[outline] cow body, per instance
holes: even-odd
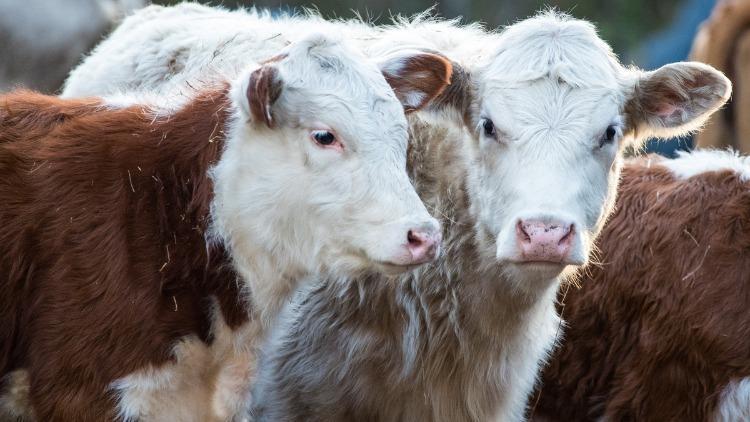
[[[139,107],[102,112],[106,105],[96,101],[64,101],[29,93],[19,93],[3,98],[0,110],[2,179],[0,183],[2,233],[3,313],[2,374],[18,368],[29,368],[34,405],[41,420],[88,420],[113,418],[114,398],[109,383],[141,368],[161,365],[172,358],[172,349],[180,337],[193,336],[210,347],[214,340],[211,321],[220,317],[232,330],[248,322],[249,308],[224,246],[206,241],[212,186],[207,169],[219,159],[224,137],[210,135],[225,123],[230,110],[225,90],[204,94],[171,118],[181,124],[161,121]]]
[[[750,403],[747,384],[750,376],[750,349],[745,342],[750,336],[750,317],[747,311],[750,292],[750,160],[722,151],[698,151],[672,160],[650,157],[630,161],[625,167],[617,207],[599,241],[601,266],[592,267],[582,277],[580,289],[572,285],[560,299],[560,306],[566,326],[562,344],[543,376],[543,384],[533,416],[545,420],[735,421],[750,419]]]
[[[318,33],[288,46],[269,61],[251,66],[232,82],[218,81],[178,100],[124,96],[107,99],[65,100],[22,91],[0,98],[0,241],[0,285],[3,291],[0,337],[0,375],[12,385],[0,401],[6,414],[28,416],[31,407],[39,420],[227,420],[235,416],[255,371],[255,350],[275,304],[259,300],[269,291],[289,289],[305,274],[318,271],[344,274],[368,269],[393,273],[410,269],[432,258],[438,249],[437,223],[428,215],[404,172],[407,134],[404,109],[418,109],[442,91],[450,74],[450,63],[435,54],[406,55],[383,61],[384,71],[334,39]],[[27,379],[30,408],[12,384]],[[423,76],[419,88],[412,85],[411,71]],[[397,68],[393,61],[419,62]],[[372,179],[383,180],[382,171],[389,181],[375,186]]]

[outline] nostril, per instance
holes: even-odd
[[[409,245],[413,247],[417,247],[422,245],[424,241],[424,237],[420,234],[411,230],[409,230],[407,234],[407,240]]]
[[[561,244],[567,243],[571,241],[575,234],[574,224],[571,224],[571,225],[565,228],[566,232],[562,237],[558,243],[558,245],[563,245]]]
[[[525,242],[531,242],[531,238],[524,226],[524,225],[520,219],[517,223],[516,231],[520,239]]]

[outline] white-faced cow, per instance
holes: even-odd
[[[341,42],[324,35],[312,35],[288,46],[265,63],[251,65],[231,83],[220,81],[166,107],[129,98],[65,100],[22,91],[0,97],[0,318],[0,375],[12,381],[28,379],[29,402],[39,420],[100,421],[118,416],[128,420],[205,421],[232,418],[249,383],[263,318],[279,291],[294,290],[294,282],[307,273],[326,272],[342,275],[365,269],[398,272],[428,261],[436,254],[440,239],[439,224],[427,212],[410,183],[406,172],[407,124],[403,109],[419,109],[444,88],[450,76],[450,62],[432,53],[391,56],[379,63],[388,73]],[[29,410],[13,408],[13,397],[4,397],[5,413],[19,415]]]
[[[65,94],[76,95],[131,87],[176,95],[187,83],[201,83],[242,66],[244,50],[275,48],[299,37],[312,27],[343,32],[369,56],[427,48],[443,53],[455,63],[451,86],[437,101],[455,109],[441,120],[413,121],[409,165],[413,181],[429,209],[442,221],[446,250],[436,263],[389,281],[376,274],[315,280],[283,299],[292,299],[278,319],[255,390],[255,416],[261,420],[522,420],[527,396],[534,384],[540,364],[551,349],[560,323],[554,304],[560,280],[588,261],[594,239],[613,206],[623,148],[647,137],[679,135],[696,128],[729,97],[730,82],[716,69],[697,63],[673,63],[650,73],[622,66],[591,24],[551,12],[517,23],[497,34],[487,34],[474,27],[459,27],[447,21],[420,20],[377,29],[360,22],[327,22],[315,17],[293,17],[276,20],[251,12],[231,12],[192,5],[169,8],[151,8],[129,20],[70,76]]]
[[[750,159],[724,151],[697,151],[672,160],[649,156],[632,161],[625,166],[616,209],[599,240],[601,265],[593,267],[582,276],[580,289],[570,286],[561,297],[561,310],[568,326],[560,348],[554,355],[542,379],[541,396],[533,396],[532,419],[542,421],[703,421],[730,422],[750,420],[750,211]]]

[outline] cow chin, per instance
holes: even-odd
[[[404,273],[414,269],[420,266],[421,264],[404,265],[387,262],[375,262],[374,266],[378,272],[382,273],[383,275],[392,277],[397,276]]]
[[[345,257],[342,255],[337,264],[337,270],[342,273],[352,274],[373,272],[381,274],[387,277],[394,277],[414,269],[423,264],[400,264],[392,261],[373,258],[363,253],[359,254],[352,254]]]

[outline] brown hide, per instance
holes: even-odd
[[[530,398],[534,419],[562,421],[595,421],[602,417],[609,421],[706,421],[714,411],[721,389],[733,378],[750,377],[750,182],[742,182],[738,174],[728,171],[702,173],[686,180],[675,179],[671,172],[655,163],[658,158],[651,157],[631,161],[625,168],[616,210],[598,241],[602,265],[589,268],[582,278],[582,287],[562,288],[560,310],[568,325],[561,345],[543,376],[541,396],[535,395]]]
[[[223,246],[206,242],[212,186],[207,170],[218,160],[224,140],[223,130],[230,110],[226,87],[202,93],[179,110],[157,118],[150,109],[138,106],[111,110],[96,100],[65,100],[22,91],[0,97],[0,305],[0,377],[17,368],[27,368],[30,377],[31,399],[39,420],[94,421],[112,417],[113,400],[107,389],[110,382],[149,364],[157,366],[171,359],[171,349],[178,338],[192,334],[209,343],[211,297],[217,297],[228,325],[237,326],[247,318],[247,307],[239,295],[237,279]]]

